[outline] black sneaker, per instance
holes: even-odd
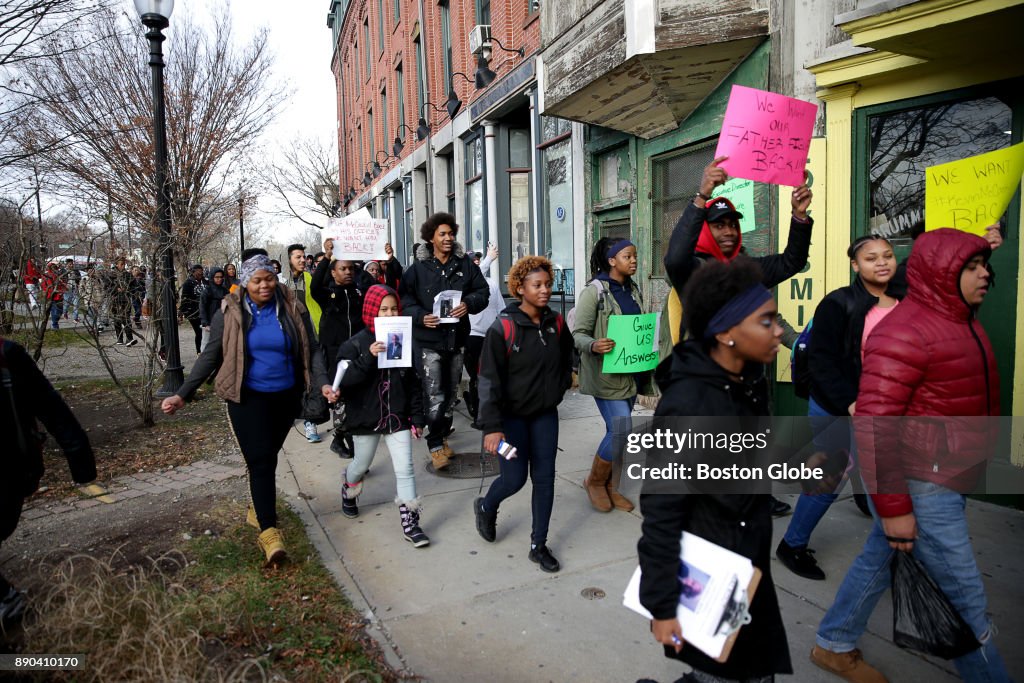
[[[343,515],[349,518],[356,518],[359,514],[358,506],[355,499],[350,499],[343,496],[342,499],[342,511]]]
[[[551,554],[545,544],[531,549],[529,553],[529,560],[540,565],[541,570],[550,573],[554,573],[560,571],[560,565],[556,558]]]
[[[477,406],[471,399],[470,392],[466,391],[461,394],[466,404],[467,410],[471,418],[476,419],[477,415]]]
[[[814,551],[807,548],[792,548],[782,539],[776,550],[776,555],[780,562],[796,575],[812,580],[824,580],[826,576],[813,557]]]
[[[484,500],[481,496],[474,500],[474,510],[477,530],[480,535],[485,541],[493,543],[496,538],[496,511],[490,514],[484,510],[482,505]]]
[[[776,518],[788,515],[792,512],[792,506],[789,504],[779,500],[773,496],[771,496],[771,502],[770,506],[771,510],[771,515]]]
[[[354,457],[353,446],[351,436],[347,435],[341,435],[336,432],[330,445],[330,450],[338,455],[341,459],[350,459]]]

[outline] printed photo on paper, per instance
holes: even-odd
[[[375,341],[385,343],[385,351],[377,356],[378,368],[412,367],[412,318],[408,316],[394,316],[392,317],[376,317],[374,323]]]
[[[458,290],[445,290],[435,296],[432,313],[440,319],[439,322],[444,324],[457,323],[459,319],[451,316],[451,312],[461,304],[462,292]]]

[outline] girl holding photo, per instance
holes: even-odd
[[[337,361],[347,360],[349,364],[341,382],[341,397],[345,407],[344,428],[353,437],[354,458],[343,473],[341,489],[343,515],[354,519],[359,513],[356,501],[362,490],[364,476],[372,463],[379,441],[383,436],[391,457],[396,479],[397,496],[394,502],[398,505],[404,538],[416,547],[428,546],[431,541],[419,526],[421,506],[417,493],[412,456],[412,438],[418,438],[426,421],[422,408],[422,392],[413,368],[378,368],[378,356],[386,353],[386,344],[375,340],[375,318],[402,315],[398,295],[392,288],[382,285],[374,285],[366,292],[361,317],[366,327],[340,346]]]

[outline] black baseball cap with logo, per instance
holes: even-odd
[[[715,197],[706,203],[707,214],[705,219],[709,223],[718,222],[727,217],[731,216],[738,220],[743,218],[743,214],[737,211],[734,205],[726,197]]]

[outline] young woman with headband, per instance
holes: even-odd
[[[618,491],[622,467],[622,450],[631,425],[629,420],[639,392],[647,395],[653,392],[652,373],[608,374],[602,372],[604,355],[614,351],[615,341],[606,336],[611,315],[644,314],[639,287],[631,280],[637,269],[637,248],[630,240],[605,238],[598,241],[592,252],[590,262],[593,278],[578,296],[572,333],[580,356],[580,392],[593,396],[606,426],[606,431],[597,449],[590,472],[584,481],[584,486],[593,508],[603,513],[616,509],[631,511],[634,505]]]

